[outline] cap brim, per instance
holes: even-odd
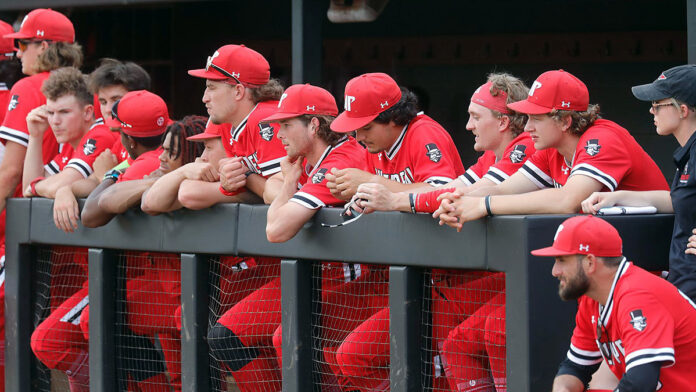
[[[363,127],[375,119],[379,114],[361,117],[350,117],[346,115],[347,111],[345,111],[337,116],[332,122],[330,126],[331,130],[340,133],[346,133],[354,131]]]
[[[104,119],[104,125],[105,125],[110,128],[121,128],[122,126],[121,122],[113,118],[109,118],[111,119]]]
[[[670,98],[670,95],[657,89],[654,83],[635,86],[631,87],[631,90],[634,96],[638,99],[644,101],[656,101],[661,100],[666,98]]]
[[[293,113],[281,112],[277,112],[272,115],[261,120],[260,122],[265,123],[276,122],[282,120],[298,117],[304,115],[302,114]]]
[[[522,101],[518,101],[507,105],[508,108],[516,112],[526,114],[546,114],[551,112],[553,108],[544,107],[530,102],[526,100]]]
[[[541,256],[548,257],[561,256],[577,254],[577,253],[557,249],[552,246],[547,247],[531,251],[531,254],[535,256]]]
[[[18,32],[14,32],[16,33],[12,33],[4,35],[3,34],[3,38],[20,39],[32,38],[35,36],[24,33]]]
[[[204,69],[193,69],[195,70],[190,70],[189,69],[188,74],[195,77],[213,80],[224,80],[229,78],[216,72],[208,71]]]
[[[216,133],[210,133],[204,132],[202,133],[187,137],[186,140],[193,141],[197,141],[215,138],[220,138],[221,136],[220,134]]]

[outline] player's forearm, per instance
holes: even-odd
[[[132,207],[139,206],[143,194],[155,181],[155,179],[144,179],[140,180],[127,181],[115,184],[103,192],[99,200],[99,207],[107,213],[120,214],[125,212]]]
[[[653,206],[657,208],[658,212],[663,213],[674,213],[669,191],[661,191],[657,190],[655,191],[617,191],[612,194],[615,198],[615,205],[630,206],[642,207],[643,206]]]
[[[287,204],[292,197],[296,191],[297,185],[292,183],[289,181],[284,181],[278,192],[276,196],[273,200],[268,210],[267,215],[267,224],[275,226],[279,222],[282,220],[282,215],[280,212],[281,208]]]
[[[246,184],[246,188],[250,191],[257,195],[261,198],[263,198],[265,187],[267,182],[266,178],[258,174],[251,174],[247,177]]]
[[[581,380],[574,376],[565,374],[557,376],[554,380],[552,392],[580,392],[584,391],[584,386]]]
[[[31,182],[35,179],[43,176],[45,171],[43,163],[42,150],[42,146],[43,138],[41,138],[30,136],[23,164],[22,189],[25,189],[30,186]]]
[[[159,213],[172,211],[181,208],[178,198],[179,188],[185,179],[182,168],[169,173],[158,179],[142,197],[141,208],[145,213]]]
[[[86,179],[76,181],[71,184],[71,189],[76,198],[84,198],[89,196],[89,195],[100,183],[99,179],[91,175],[91,176]]]
[[[113,179],[106,179],[92,191],[86,201],[81,214],[81,220],[84,226],[92,228],[102,226],[110,221],[115,215],[115,214],[108,213],[99,207],[99,199],[102,193],[115,182]]]
[[[270,177],[266,182],[264,189],[263,195],[263,199],[265,204],[271,204],[275,199],[281,191],[283,185],[283,181],[282,177]]]
[[[414,183],[409,184],[397,182],[378,175],[373,175],[369,182],[374,182],[383,185],[392,192],[415,192],[434,189],[434,187],[429,184],[424,182]]]
[[[2,199],[2,207],[0,211],[4,208],[5,200],[14,194],[15,190],[22,179],[22,167],[21,163],[15,166],[8,165],[3,159],[3,163],[0,167],[0,199]]]
[[[569,195],[560,188],[551,188],[522,194],[512,195],[496,195],[490,197],[490,202],[491,210],[494,215],[535,214],[570,214],[580,212],[580,203],[574,195]]]

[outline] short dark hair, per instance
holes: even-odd
[[[418,112],[418,100],[416,95],[405,88],[400,87],[402,95],[400,100],[393,106],[378,115],[373,121],[382,124],[386,124],[392,121],[398,126],[405,126],[414,118],[415,118]]]
[[[63,96],[72,95],[81,103],[86,106],[94,103],[94,98],[87,88],[86,77],[77,68],[69,67],[64,67],[52,71],[48,79],[43,84],[41,90],[44,96],[48,99],[54,101]]]
[[[207,120],[205,117],[201,116],[190,115],[169,125],[165,133],[171,134],[169,150],[173,152],[174,142],[174,138],[179,138],[179,148],[173,159],[177,159],[179,156],[183,156],[182,164],[187,164],[193,162],[196,158],[202,154],[204,147],[204,143],[192,141],[188,141],[187,138],[194,135],[202,133],[205,129]]]
[[[8,89],[11,89],[14,84],[25,75],[21,72],[22,66],[20,61],[15,55],[13,57],[0,61],[0,75],[2,79],[0,82],[4,83]]]
[[[93,94],[97,94],[100,89],[109,86],[121,85],[129,91],[146,90],[150,89],[151,83],[151,79],[148,73],[139,65],[133,62],[124,62],[111,58],[104,58],[100,61],[100,65],[89,75],[89,88]]]
[[[324,141],[328,144],[332,146],[336,145],[340,139],[342,139],[345,135],[341,133],[335,132],[330,129],[330,124],[336,118],[328,115],[312,115],[306,114],[298,117],[306,127],[310,123],[312,118],[316,118],[319,122],[319,126],[317,130],[317,135]]]
[[[620,256],[616,257],[597,257],[602,260],[607,267],[618,267],[621,262],[624,258],[623,256]]]

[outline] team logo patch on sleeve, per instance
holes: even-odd
[[[269,141],[272,139],[274,135],[274,131],[273,127],[269,124],[259,124],[260,131],[259,132],[260,135],[264,140]]]
[[[6,110],[10,111],[14,110],[17,107],[18,103],[19,95],[13,95],[8,105],[8,109]]]
[[[96,141],[97,140],[89,138],[91,139],[87,139],[87,140],[83,146],[83,151],[85,155],[89,155],[93,154],[96,150]]]
[[[525,149],[526,151],[526,146],[524,145],[516,145],[512,151],[511,151],[509,156],[512,163],[522,163],[524,160],[526,156]]]
[[[589,140],[588,140],[585,147],[584,148],[588,155],[593,156],[597,155],[600,151],[601,147],[598,142],[598,139],[591,139]]]
[[[630,312],[630,318],[631,316],[630,322],[634,329],[640,332],[642,332],[647,326],[647,321],[646,317],[643,316],[642,311],[643,310],[637,309],[639,310],[634,310]]]
[[[320,168],[312,177],[312,181],[314,184],[318,184],[322,182],[323,181],[328,170],[327,168]]]
[[[438,163],[441,159],[442,158],[442,154],[441,152],[434,143],[430,143],[425,146],[426,150],[426,154],[432,162]]]

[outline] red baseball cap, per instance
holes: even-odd
[[[331,129],[336,132],[350,132],[358,129],[366,125],[376,118],[379,114],[387,110],[400,101],[401,97],[401,91],[398,85],[389,75],[382,73],[367,73],[352,79],[347,83],[345,90],[344,112],[339,115],[331,124]]]
[[[206,125],[205,131],[201,133],[191,136],[187,137],[187,140],[192,141],[201,141],[214,138],[222,137],[222,133],[231,130],[231,124],[215,124],[209,119]]]
[[[548,71],[540,75],[533,83],[530,89],[526,100],[513,103],[506,105],[511,109],[517,112],[527,114],[545,114],[550,112],[555,109],[560,110],[587,111],[589,103],[589,93],[585,84],[575,76],[561,69],[561,70]]]
[[[306,114],[313,115],[327,115],[335,117],[338,113],[337,105],[334,97],[326,90],[322,88],[308,84],[298,84],[291,86],[284,91],[279,101],[277,111],[272,115],[262,120],[264,122],[269,122],[296,117]]]
[[[126,134],[133,137],[149,137],[161,135],[164,133],[168,125],[172,123],[169,117],[167,106],[163,99],[157,95],[148,91],[142,90],[128,92],[112,106],[112,118],[105,121],[105,125],[114,128],[119,128]]]
[[[14,57],[15,53],[14,40],[11,38],[5,38],[4,36],[14,33],[14,30],[11,25],[1,20],[0,21],[0,60],[4,60],[6,58]]]
[[[44,40],[58,41],[72,43],[75,41],[75,31],[72,23],[65,15],[53,10],[40,8],[31,11],[25,17],[18,32],[4,35],[5,38],[18,39],[29,39],[34,38]]]
[[[571,217],[565,221],[558,227],[552,246],[535,250],[531,252],[532,255],[539,256],[555,256],[585,254],[592,254],[599,257],[618,257],[622,255],[622,240],[618,232],[613,226],[603,219],[590,215]]]
[[[225,45],[217,50],[213,55],[208,57],[205,69],[188,70],[188,74],[196,77],[214,80],[221,80],[232,79],[246,86],[260,86],[268,83],[270,76],[270,66],[266,59],[259,53],[243,45]]]

